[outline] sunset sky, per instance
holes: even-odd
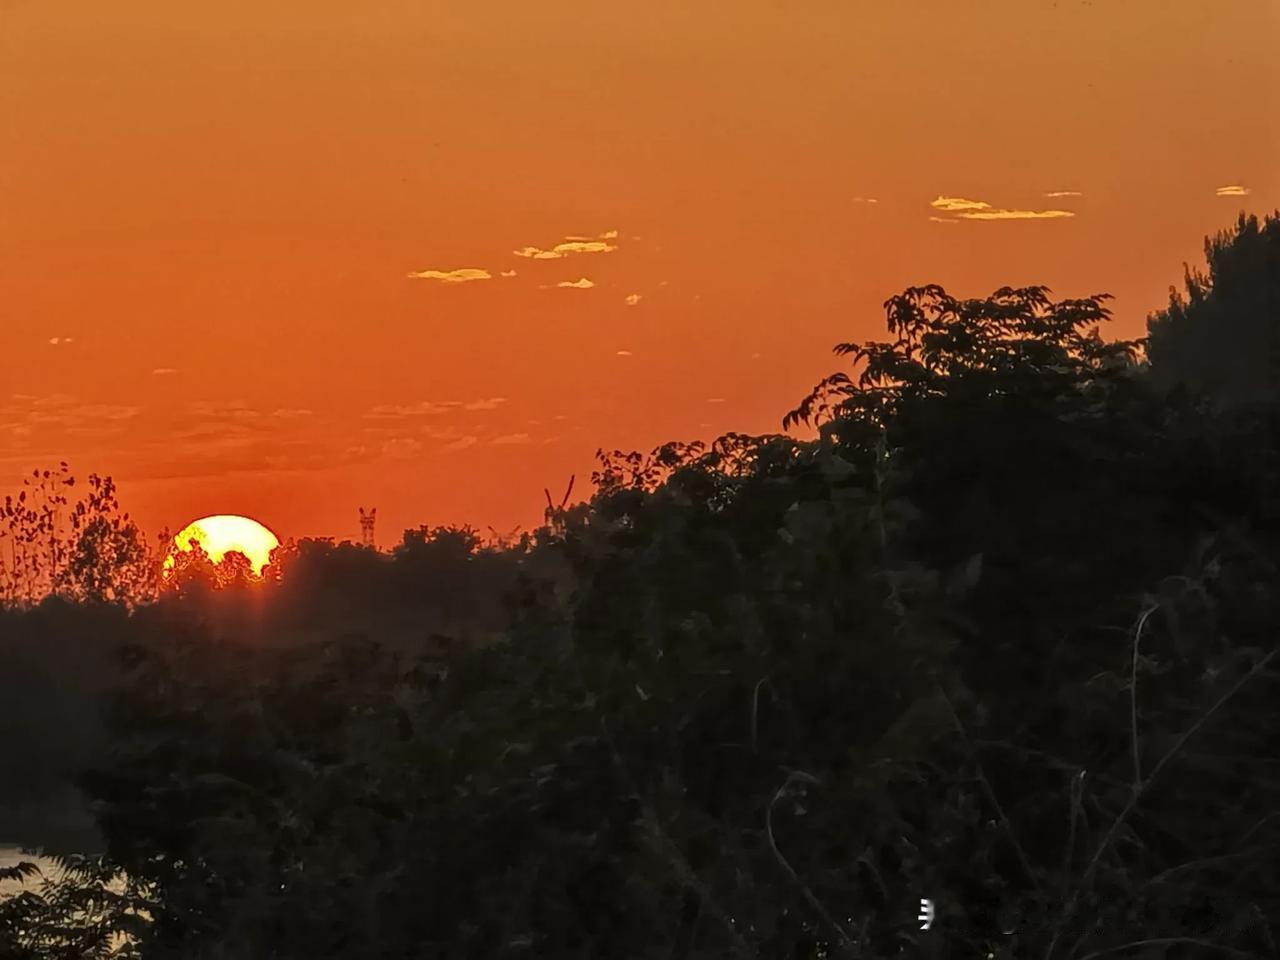
[[[0,0],[0,493],[11,491],[23,471],[68,460],[76,474],[113,474],[124,505],[152,532],[208,514],[248,514],[285,536],[359,537],[357,506],[378,506],[379,542],[389,546],[406,526],[463,522],[504,531],[541,520],[544,485],[558,496],[573,472],[583,493],[597,447],[647,450],[666,440],[780,431],[780,420],[818,379],[838,368],[835,341],[884,337],[882,302],[908,285],[937,282],[959,296],[984,296],[999,286],[1047,283],[1059,297],[1114,293],[1108,337],[1138,337],[1187,262],[1200,263],[1204,235],[1280,205],[1280,0],[809,0],[527,2],[406,0],[218,0]]]

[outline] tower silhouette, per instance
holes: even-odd
[[[360,523],[361,529],[361,539],[362,545],[372,548],[375,547],[374,530],[376,514],[376,507],[371,509],[366,513],[365,508],[359,508]]]

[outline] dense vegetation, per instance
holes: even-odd
[[[548,508],[546,525],[517,543],[486,543],[466,527],[413,531],[389,554],[317,541],[290,545],[263,582],[192,559],[167,587],[109,493],[83,508],[96,537],[44,551],[43,601],[32,573],[10,578],[0,624],[5,708],[2,790],[49,794],[70,769],[91,803],[102,855],[67,859],[68,877],[0,903],[0,957],[101,957],[116,931],[130,934],[124,953],[154,958],[663,958],[1280,956],[1280,721],[1276,628],[1280,615],[1280,443],[1274,394],[1206,395],[1177,339],[1210,323],[1225,350],[1240,329],[1279,324],[1280,219],[1244,220],[1210,245],[1214,278],[1153,322],[1152,343],[1104,341],[1105,296],[1056,301],[1038,286],[959,301],[937,287],[912,288],[885,303],[890,341],[837,346],[862,368],[825,379],[782,424],[814,423],[817,439],[728,434],[711,445],[671,443],[647,455],[603,451],[588,502]],[[57,526],[8,507],[12,533],[35,529],[30,545],[58,540]],[[61,701],[40,696],[40,664],[56,664]],[[939,907],[933,930],[914,922],[922,896]]]

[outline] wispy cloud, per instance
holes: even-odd
[[[517,271],[513,269],[509,270],[501,271],[500,276],[506,278],[513,277],[517,275]]]
[[[441,424],[437,422],[423,423],[418,426],[418,434],[436,440],[453,440],[463,435],[464,431],[456,425]],[[400,427],[393,427],[390,432],[395,433]],[[366,427],[364,432],[372,432],[373,428]]]
[[[991,204],[981,201],[977,201],[955,197],[946,197],[940,195],[930,203],[934,209],[949,212],[980,210],[986,210],[991,208]]]
[[[71,411],[73,415],[80,418],[89,419],[122,420],[134,418],[142,412],[142,407],[105,404],[85,404],[75,408]]]
[[[459,283],[491,279],[491,275],[487,270],[475,268],[462,268],[449,271],[427,270],[409,273],[408,277],[412,279],[423,279],[436,280],[447,283]]]
[[[454,440],[440,448],[442,452],[452,452],[462,450],[475,445],[479,442],[478,437],[471,435],[467,435]]]
[[[725,398],[717,397],[712,398],[708,398],[706,402],[716,404],[725,402]]]
[[[562,288],[589,289],[596,285],[590,279],[583,277],[575,281],[562,281],[556,284],[557,287]]]
[[[53,459],[55,450],[64,449],[68,437],[82,437],[98,443],[79,454],[90,453],[94,456],[119,453],[119,435],[131,432],[133,425],[144,413],[144,407],[82,401],[66,393],[41,396],[15,393],[0,399],[0,472],[21,458],[30,468],[33,457],[46,456],[32,451],[48,451],[47,458]]]
[[[578,254],[601,253],[608,253],[616,250],[618,245],[607,242],[617,238],[618,234],[617,230],[610,230],[595,237],[577,236],[569,236],[549,249],[532,246],[527,246],[513,252],[517,256],[533,259],[556,259]]]
[[[602,240],[566,240],[549,249],[528,246],[514,252],[516,256],[534,259],[557,259],[574,254],[591,253],[608,253],[617,249],[616,245],[610,244]]]
[[[381,448],[381,453],[387,457],[397,459],[409,458],[421,452],[422,448],[421,442],[412,438],[397,437],[386,441]]]
[[[1079,197],[1083,195],[1082,192],[1073,190],[1060,190],[1045,192],[1044,196],[1048,198],[1075,197]]]
[[[1076,216],[1073,212],[1062,210],[1030,210],[997,208],[986,202],[957,197],[938,196],[930,205],[935,209],[955,216],[948,218],[930,217],[930,219],[940,222],[959,220],[1015,220],[1068,218]]]
[[[491,445],[520,445],[532,442],[529,434],[524,432],[496,436],[489,441]]]
[[[363,414],[364,419],[386,420],[430,416],[436,416],[450,412],[463,411],[472,412],[492,410],[507,402],[505,397],[489,397],[466,401],[458,400],[425,400],[408,404],[386,404],[375,406]]]
[[[1062,210],[1047,210],[1041,211],[1006,209],[995,209],[997,210],[968,212],[957,215],[959,219],[978,220],[1014,220],[1075,218],[1074,212]]]
[[[197,417],[234,420],[254,420],[261,417],[261,412],[248,406],[243,400],[237,399],[230,400],[192,400],[187,405],[188,415]]]
[[[468,411],[472,411],[493,410],[507,402],[505,397],[495,397],[472,401],[464,404],[463,408]]]
[[[392,419],[442,414],[462,406],[460,401],[422,401],[414,404],[387,404],[375,406],[363,415],[365,419]]]
[[[852,202],[856,203],[877,204],[879,201],[875,198],[863,198],[865,197],[853,197]]]
[[[51,345],[57,346],[61,344],[68,344],[73,342],[75,338],[69,337],[56,337],[50,337],[47,342]]]
[[[615,355],[622,357],[629,357],[633,355],[631,351],[627,350],[617,350]]]
[[[1250,188],[1240,185],[1227,185],[1216,188],[1215,195],[1219,197],[1235,197],[1248,195],[1251,191]]]
[[[154,368],[151,372],[153,375],[162,376],[171,375],[179,372],[174,368],[164,367]]]
[[[636,305],[642,298],[641,294],[633,293],[624,298],[624,301],[627,305],[632,306]]]

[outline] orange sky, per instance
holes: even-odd
[[[575,471],[582,491],[597,447],[636,449],[733,430],[768,433],[818,379],[836,369],[835,341],[883,337],[882,301],[909,284],[939,282],[958,295],[985,295],[998,286],[1046,282],[1058,296],[1115,293],[1109,336],[1137,336],[1209,233],[1280,205],[1280,3],[1275,0],[946,0],[767,2],[434,0],[176,3],[164,0],[0,0],[0,490],[13,488],[22,470],[59,461],[117,477],[125,504],[151,531],[213,513],[247,513],[285,536],[359,537],[356,505],[379,506],[379,541],[390,545],[405,526],[457,522],[508,529],[540,520],[545,485],[558,494]],[[566,240],[615,248],[539,258],[515,254]],[[1074,213],[1039,219],[960,219],[994,210]],[[491,278],[456,283],[410,273],[486,270]],[[931,203],[941,196],[983,202],[987,208]],[[1247,196],[1216,196],[1228,184],[1248,188]],[[587,277],[590,289],[556,286]]]

